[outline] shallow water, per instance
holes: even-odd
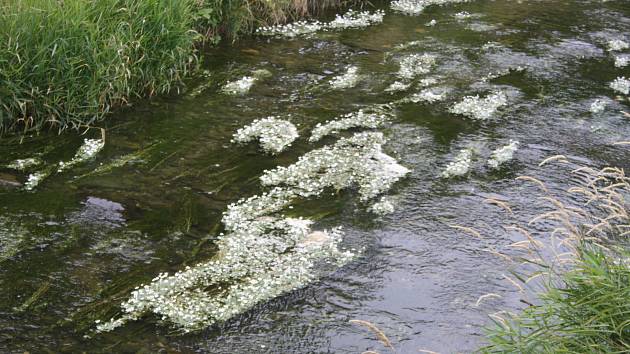
[[[107,352],[323,352],[354,353],[369,350],[386,351],[371,333],[347,321],[357,319],[373,322],[389,336],[399,353],[411,353],[423,349],[444,352],[469,352],[483,344],[483,326],[491,324],[487,313],[522,308],[521,296],[504,277],[510,266],[485,250],[492,248],[509,253],[507,246],[521,238],[502,229],[502,225],[525,222],[545,208],[538,187],[514,179],[521,174],[537,177],[556,193],[572,185],[571,166],[556,163],[538,167],[540,160],[561,153],[577,164],[598,167],[613,165],[628,168],[629,148],[611,144],[630,139],[630,123],[621,111],[630,111],[630,103],[607,87],[618,76],[630,77],[630,68],[614,68],[614,57],[606,49],[607,40],[621,38],[630,41],[630,6],[624,1],[481,1],[429,9],[416,18],[388,12],[383,24],[359,30],[320,33],[309,38],[287,39],[253,38],[207,51],[202,74],[190,81],[184,94],[140,103],[107,121],[106,145],[95,160],[48,178],[33,193],[0,186],[0,351]],[[165,271],[175,271],[213,256],[213,240],[221,230],[220,219],[228,204],[261,191],[257,178],[264,170],[294,162],[302,153],[335,140],[330,137],[315,145],[306,142],[314,125],[371,105],[391,102],[416,93],[419,89],[393,94],[383,91],[396,80],[399,58],[413,53],[436,55],[438,64],[421,78],[436,77],[448,99],[433,104],[409,103],[396,106],[393,122],[384,130],[389,139],[386,150],[414,172],[395,187],[396,212],[378,219],[365,211],[351,191],[323,198],[300,207],[325,227],[344,225],[348,248],[365,249],[359,258],[314,284],[261,305],[231,321],[196,334],[180,335],[149,317],[107,334],[93,335],[93,322],[114,316],[131,289]],[[255,144],[236,146],[229,142],[236,129],[269,115],[288,116],[302,135],[286,152],[274,157],[260,154]],[[43,134],[16,145],[8,138],[1,142],[0,165],[38,154],[48,163],[70,159],[85,137],[100,137],[92,130],[85,136]],[[478,122],[448,112],[465,95],[485,95],[499,89],[507,94],[509,104],[491,120]],[[477,149],[478,160],[467,178],[445,180],[439,177],[448,162],[468,146]],[[258,69],[268,69],[274,76],[256,83],[246,96],[231,96],[219,92],[222,85]],[[514,160],[495,172],[484,165],[492,150],[509,143],[510,138],[521,142]],[[352,65],[358,67],[361,79],[355,88],[332,90],[328,82]],[[449,227],[453,224],[477,228],[485,238],[480,239]],[[597,97],[608,102],[605,112],[593,115],[588,108]],[[515,215],[483,201],[489,197],[509,202]],[[485,82],[482,77],[519,66],[524,68]],[[488,292],[502,295],[476,306],[477,299]],[[0,179],[9,173],[23,183],[25,176],[10,170],[0,170]],[[474,15],[462,20],[453,15],[464,10]],[[122,157],[126,163],[119,167],[109,165]],[[434,18],[438,22],[433,28],[424,25]]]

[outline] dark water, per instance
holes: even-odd
[[[491,324],[486,314],[505,309],[513,311],[522,307],[521,296],[504,278],[510,266],[486,250],[490,248],[509,253],[508,245],[522,238],[503,230],[501,226],[524,222],[544,209],[538,187],[515,180],[518,175],[535,176],[557,193],[572,185],[571,166],[556,164],[538,167],[540,160],[561,153],[578,164],[596,167],[611,165],[628,167],[628,147],[611,145],[630,138],[630,123],[621,111],[630,111],[627,98],[619,98],[607,85],[618,76],[630,76],[630,67],[615,69],[613,57],[605,50],[608,39],[630,38],[630,4],[626,1],[510,1],[498,0],[429,8],[422,16],[410,17],[388,12],[383,24],[364,29],[320,34],[308,39],[253,39],[207,51],[204,74],[190,81],[187,93],[138,104],[107,121],[107,145],[93,161],[47,179],[33,192],[0,188],[0,352],[164,352],[269,353],[316,352],[355,353],[369,349],[387,352],[371,333],[347,321],[354,319],[371,321],[384,331],[401,354],[425,349],[443,352],[471,352],[483,343],[483,326]],[[149,317],[108,334],[93,335],[93,320],[113,317],[132,288],[164,271],[175,271],[213,256],[213,238],[221,231],[220,218],[229,203],[261,191],[257,179],[263,170],[291,163],[313,147],[304,139],[315,124],[372,104],[391,102],[415,91],[393,95],[384,91],[398,69],[394,58],[415,52],[436,54],[439,63],[428,75],[450,90],[446,102],[431,104],[406,104],[395,108],[396,119],[385,131],[390,140],[385,149],[414,172],[396,187],[397,212],[377,219],[356,204],[353,192],[319,201],[310,207],[322,213],[322,225],[345,225],[347,245],[366,249],[360,258],[311,286],[265,303],[225,324],[183,337]],[[242,148],[229,143],[235,130],[260,117],[290,114],[303,136],[290,150],[276,157],[262,156],[253,144]],[[84,136],[35,135],[17,146],[11,137],[0,141],[0,164],[38,154],[49,163],[70,159],[85,137],[100,137],[95,129]],[[466,95],[483,94],[499,89],[509,94],[509,106],[490,122],[476,122],[449,113],[447,109]],[[445,181],[438,176],[460,149],[474,146],[481,157],[469,177]],[[236,98],[218,93],[221,84],[262,68],[274,73],[271,78],[255,85],[249,95]],[[522,143],[514,161],[495,172],[483,166],[492,149],[506,144],[512,138]],[[352,63],[366,76],[356,88],[331,92],[326,81]],[[487,74],[519,66],[526,68],[486,82],[479,79]],[[450,228],[454,224],[477,228],[483,233],[483,240]],[[515,215],[483,202],[489,197],[509,202]],[[590,103],[598,97],[609,103],[604,113],[590,114]],[[475,305],[478,297],[489,292],[503,296]],[[122,166],[100,169],[123,156],[129,161]],[[458,21],[454,13],[469,11],[474,17]],[[413,41],[417,44],[401,50],[396,46]],[[423,25],[436,18],[434,28]]]

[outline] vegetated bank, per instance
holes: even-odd
[[[48,128],[60,130],[88,127],[116,108],[126,105],[135,99],[174,91],[198,64],[196,49],[204,43],[216,43],[223,38],[235,38],[240,34],[251,32],[256,26],[280,23],[315,14],[327,8],[345,6],[359,1],[353,0],[123,0],[10,0],[0,5],[0,112],[0,133],[15,132],[26,132]]]
[[[526,256],[520,260],[536,270],[520,274],[514,272],[515,282],[521,282],[523,288],[531,288],[538,278],[538,298],[519,314],[502,313],[493,315],[496,325],[488,331],[489,345],[480,350],[485,353],[575,353],[579,352],[606,353],[630,353],[630,249],[628,242],[630,219],[627,196],[630,191],[630,180],[621,169],[606,168],[600,171],[589,169],[580,169],[588,172],[588,180],[583,186],[571,188],[570,192],[586,195],[587,203],[583,209],[571,208],[548,196],[554,205],[553,210],[540,218],[558,221],[560,226],[549,232],[550,238],[559,237],[555,246],[545,246],[528,236]]]

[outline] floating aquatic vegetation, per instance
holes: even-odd
[[[58,167],[57,172],[61,172],[70,168],[76,165],[87,161],[91,159],[103,148],[105,144],[103,140],[99,139],[85,139],[83,144],[78,150],[75,155],[70,161],[66,162],[60,161]]]
[[[6,165],[6,167],[12,169],[20,171],[24,171],[33,168],[31,167],[36,167],[42,164],[42,160],[36,157],[33,158],[19,159],[18,159]]]
[[[432,19],[432,20],[426,23],[425,26],[429,27],[433,27],[433,26],[437,25],[437,21],[434,19]]]
[[[444,170],[441,175],[443,178],[447,178],[463,176],[469,172],[472,162],[473,150],[469,148],[470,149],[462,149],[452,162],[449,163]]]
[[[278,119],[278,117],[272,116],[256,120],[249,125],[240,129],[234,134],[232,142],[241,143],[246,143],[255,140],[259,140],[262,149],[266,152],[272,154],[277,154],[285,150],[299,135],[296,127],[289,121]]]
[[[17,224],[10,218],[4,216],[0,216],[0,263],[12,257],[20,251],[23,244],[29,235],[26,229]]]
[[[387,119],[386,115],[377,113],[367,113],[360,109],[359,111],[347,114],[335,120],[324,123],[325,124],[318,123],[313,130],[309,141],[314,142],[318,141],[323,137],[340,131],[358,127],[374,129],[379,127],[386,123]]]
[[[405,57],[400,61],[400,68],[397,74],[398,77],[404,80],[410,80],[415,78],[416,76],[430,72],[431,67],[435,65],[436,61],[436,56],[431,54],[412,54]]]
[[[333,145],[314,150],[300,157],[296,163],[287,167],[279,167],[273,170],[266,171],[261,178],[262,184],[266,186],[283,186],[291,188],[298,196],[307,197],[321,194],[325,188],[340,190],[357,185],[361,201],[367,201],[390,189],[393,184],[409,173],[408,169],[398,164],[396,160],[382,152],[382,144],[386,143],[383,134],[379,132],[362,132],[347,138],[342,138]]]
[[[438,83],[439,81],[435,78],[424,78],[419,81],[419,85],[422,87],[426,87],[434,85]]]
[[[420,92],[413,95],[409,98],[410,101],[416,103],[422,102],[433,103],[437,102],[442,101],[446,98],[445,94],[436,93],[435,94],[433,90],[429,89],[425,89]]]
[[[411,83],[408,83],[400,81],[396,81],[393,83],[387,88],[384,90],[387,92],[393,93],[406,90],[411,86]]]
[[[460,3],[470,1],[468,0],[396,0],[392,1],[390,5],[391,9],[409,15],[418,15],[423,12],[425,8],[431,5],[444,5],[452,3]]]
[[[354,66],[349,66],[345,73],[341,75],[334,77],[330,82],[331,87],[334,89],[345,89],[354,87],[359,82],[360,78],[358,74],[358,67]]]
[[[384,196],[378,201],[372,204],[368,209],[370,211],[378,215],[385,215],[393,213],[395,211],[395,207],[393,201],[390,197],[386,196]]]
[[[619,77],[609,84],[610,88],[611,88],[616,91],[626,95],[630,94],[630,80],[625,78],[626,77]]]
[[[354,28],[361,28],[383,22],[384,12],[380,10],[373,12],[366,11],[360,12],[350,10],[343,15],[337,15],[333,21],[327,23],[318,21],[298,21],[290,24],[262,27],[257,29],[256,33],[260,35],[269,36],[293,38],[299,36],[311,34],[319,31],[336,30]]]
[[[590,112],[592,112],[594,114],[598,114],[604,111],[606,107],[607,104],[606,101],[605,101],[601,99],[597,99],[593,101],[590,106]]]
[[[513,72],[523,72],[525,69],[525,67],[518,65],[520,66],[511,67],[496,71],[497,72],[490,72],[489,74],[485,76],[480,79],[481,82],[485,82],[504,76],[509,74]]]
[[[253,85],[257,80],[256,78],[249,76],[245,76],[240,79],[235,81],[231,81],[225,84],[222,89],[223,93],[231,95],[241,95],[246,93],[250,90]]]
[[[622,56],[616,56],[615,59],[615,67],[622,68],[629,65],[630,63],[630,56],[626,55]]]
[[[630,48],[630,44],[622,40],[618,39],[613,39],[615,40],[610,40],[608,43],[608,50],[611,51],[621,51]]]
[[[24,189],[28,191],[30,191],[34,189],[46,178],[51,174],[49,170],[43,170],[45,171],[40,171],[29,174],[27,180],[24,184]]]
[[[478,95],[474,96],[467,96],[463,98],[463,100],[453,106],[450,111],[456,114],[460,114],[476,120],[486,120],[492,117],[500,107],[507,105],[507,95],[502,92],[495,92],[484,98],[480,98]]]
[[[465,11],[463,11],[455,14],[452,16],[459,20],[471,18],[472,16],[469,12]]]
[[[510,140],[510,143],[507,145],[499,148],[493,151],[491,157],[488,161],[488,165],[492,168],[496,169],[497,168],[504,163],[512,160],[515,152],[517,151],[519,146],[519,142],[517,141]]]

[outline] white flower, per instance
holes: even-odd
[[[441,101],[445,99],[446,98],[444,94],[436,93],[435,93],[430,89],[425,89],[420,92],[413,95],[409,98],[410,101],[415,103],[422,102],[433,103]]]
[[[6,165],[7,168],[14,169],[19,171],[23,171],[40,165],[42,164],[42,160],[38,158],[27,158],[25,159],[18,159]]]
[[[491,157],[488,161],[488,165],[492,168],[496,169],[501,165],[513,159],[514,153],[518,150],[519,142],[511,140],[509,144],[493,151]]]
[[[372,204],[369,208],[370,211],[378,215],[385,215],[393,213],[395,211],[395,207],[391,198],[387,197],[382,197],[380,200]]]
[[[603,112],[605,109],[606,105],[606,101],[600,99],[596,99],[591,103],[590,110],[593,114],[597,114]]]
[[[364,11],[360,13],[350,10],[343,15],[337,15],[333,21],[327,23],[318,21],[299,21],[289,24],[258,28],[256,32],[261,35],[292,38],[304,35],[308,35],[320,31],[345,29],[354,28],[361,28],[383,22],[384,12],[380,10],[373,12]]]
[[[435,65],[436,61],[436,56],[431,54],[425,54],[421,55],[417,54],[412,54],[405,57],[400,61],[400,68],[397,74],[398,77],[404,80],[410,80],[414,78],[419,75],[428,73],[430,71],[431,67]]]
[[[418,15],[423,12],[426,7],[432,5],[443,5],[451,3],[457,3],[466,2],[470,0],[395,0],[391,2],[390,6],[392,10],[398,11],[408,15]]]
[[[432,27],[436,25],[437,23],[438,22],[434,19],[431,20],[431,21],[425,24],[425,26],[430,27]]]
[[[233,137],[233,142],[242,143],[246,143],[258,139],[263,150],[268,153],[273,154],[278,154],[287,148],[299,135],[296,127],[288,121],[279,119],[273,116],[256,120],[249,125],[238,130]]]
[[[473,119],[480,120],[486,120],[492,117],[500,107],[507,105],[507,95],[502,92],[496,92],[482,99],[478,96],[467,96],[463,98],[463,100],[453,106],[450,111],[453,113],[464,115]]]
[[[625,78],[626,77],[619,77],[609,84],[610,88],[611,88],[616,91],[626,95],[630,94],[630,80]]]
[[[335,120],[323,124],[319,123],[315,127],[309,140],[311,142],[315,142],[326,136],[340,131],[358,127],[374,129],[379,127],[387,122],[387,118],[384,114],[370,113],[366,113],[362,110],[347,114]]]
[[[334,78],[330,82],[331,87],[334,89],[345,89],[354,87],[359,82],[360,78],[358,74],[358,67],[354,66],[350,66],[345,73]]]
[[[472,160],[473,153],[472,149],[462,149],[452,162],[449,163],[444,170],[441,175],[444,178],[457,177],[466,175],[469,172]]]
[[[464,11],[460,12],[459,12],[454,15],[455,18],[460,20],[465,19],[467,19],[473,16],[468,12]]]
[[[80,163],[86,162],[94,157],[105,145],[103,140],[99,139],[85,139],[83,144],[78,150],[73,158],[69,161],[65,162],[61,161],[58,165],[58,172],[61,172],[70,168]]]
[[[235,81],[231,81],[225,84],[222,89],[223,93],[231,95],[241,95],[246,93],[250,90],[253,85],[257,80],[255,77],[245,76],[240,79]]]
[[[411,83],[407,83],[399,81],[395,81],[394,83],[390,84],[390,86],[384,90],[391,93],[407,90],[411,85]]]
[[[627,55],[623,56],[616,56],[615,59],[615,67],[622,68],[629,65],[630,63],[630,56]]]
[[[630,48],[630,44],[622,40],[618,39],[613,39],[615,40],[610,40],[608,43],[608,50],[611,51],[621,51]]]
[[[27,180],[24,185],[24,189],[28,191],[30,191],[37,187],[44,179],[50,175],[50,172],[44,171],[38,171],[40,172],[36,172],[29,175]]]

